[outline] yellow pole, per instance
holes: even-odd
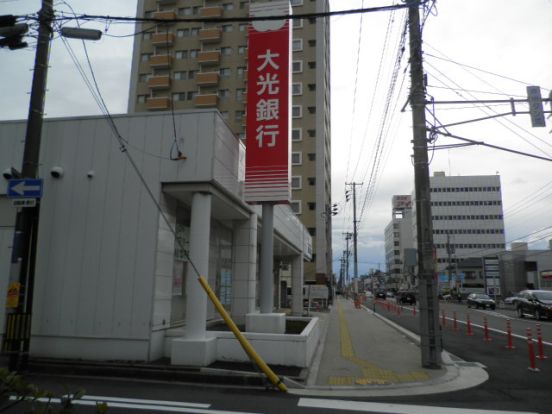
[[[247,354],[252,358],[272,383],[278,387],[283,392],[287,392],[287,388],[282,381],[261,358],[235,324],[205,279],[199,275],[198,280],[219,313],[236,337]]]

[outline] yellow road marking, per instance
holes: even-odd
[[[372,385],[370,384],[383,385],[393,383],[422,381],[430,378],[426,372],[418,371],[403,373],[399,373],[392,370],[383,369],[378,366],[355,355],[354,349],[347,321],[341,305],[338,301],[337,306],[340,328],[340,343],[341,355],[344,359],[348,360],[361,368],[363,377],[359,378],[348,376],[330,376],[328,379],[328,385],[339,385],[344,386],[357,384],[362,385]]]

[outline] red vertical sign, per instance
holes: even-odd
[[[290,100],[290,20],[268,20],[266,21],[254,21],[249,25],[248,52],[247,102],[245,200],[250,203],[263,202],[288,203],[290,199],[290,117],[289,112]],[[289,1],[266,3],[254,3],[250,5],[250,16],[254,17],[272,15],[290,15]]]

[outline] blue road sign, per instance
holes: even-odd
[[[7,196],[10,198],[41,198],[43,191],[43,183],[42,179],[13,179],[8,181]]]

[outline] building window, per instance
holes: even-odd
[[[316,210],[316,203],[314,202],[308,202],[307,205],[308,205],[308,209],[312,211],[315,210]]]
[[[188,73],[188,79],[195,79],[195,75],[196,75],[198,71],[196,70],[190,70]]]
[[[173,76],[174,80],[186,80],[187,76],[187,72],[185,71],[177,71],[173,73]]]
[[[311,106],[307,107],[309,113],[311,114],[315,114],[316,112],[316,107],[314,106]]]
[[[302,105],[293,105],[292,108],[292,117],[295,118],[301,118],[302,116]]]
[[[237,74],[239,78],[243,78],[245,76],[246,68],[244,67],[238,67],[237,70]]]
[[[197,57],[200,50],[198,49],[191,49],[189,52],[190,58],[195,58]]]
[[[190,16],[193,14],[193,10],[191,7],[187,7],[185,8],[179,8],[178,11],[178,15],[181,16]]]
[[[303,19],[293,19],[293,29],[303,28]]]
[[[238,53],[241,55],[245,54],[247,49],[247,47],[242,45],[243,46],[238,46]]]
[[[316,67],[316,62],[314,61],[309,61],[308,64],[309,69],[315,69]]]
[[[188,28],[184,28],[186,29],[178,29],[176,33],[178,38],[189,37],[190,35],[190,29]]]
[[[302,187],[302,177],[300,176],[292,176],[291,181],[291,188],[295,190],[303,188]]]
[[[187,100],[195,100],[193,99],[197,96],[197,92],[195,91],[189,91],[191,92],[187,92]]]
[[[222,6],[225,11],[230,11],[234,10],[234,4],[232,3],[223,3],[223,5]]]
[[[292,141],[301,141],[302,139],[302,128],[293,128],[292,131]]]
[[[314,227],[308,227],[308,231],[311,236],[315,236],[316,234],[316,228]]]
[[[247,31],[248,25],[247,23],[243,23],[239,24],[239,30],[240,32],[244,32]]]
[[[296,60],[292,62],[292,72],[295,73],[301,73],[303,70],[303,61],[301,60]]]
[[[232,54],[232,48],[230,47],[221,47],[220,52],[221,50],[221,55],[223,55],[227,56]]]
[[[297,83],[292,83],[292,95],[301,95],[303,94],[302,87],[302,82],[295,82]]]
[[[308,177],[307,179],[308,183],[310,186],[314,186],[316,183],[316,178],[314,177]]]
[[[150,60],[151,54],[149,53],[145,53],[141,54],[141,61],[144,62],[148,62]]]
[[[292,7],[300,6],[303,5],[303,0],[290,0],[290,3]]]
[[[297,51],[302,51],[303,49],[303,39],[299,38],[300,39],[293,39],[292,44],[292,51],[296,52]]]
[[[316,89],[316,84],[312,83],[309,83],[308,86],[309,91],[315,91]]]
[[[226,99],[230,96],[230,92],[229,89],[222,89],[218,91],[218,96],[222,99]]]
[[[313,129],[308,129],[307,132],[309,137],[314,138],[316,135],[316,131]]]
[[[241,111],[241,110],[239,111],[235,111],[235,119],[238,123],[239,122],[243,119],[245,115],[245,111]]]
[[[187,59],[188,57],[188,51],[185,50],[175,51],[175,58],[178,59]]]
[[[311,161],[315,161],[316,159],[316,154],[314,153],[308,153],[307,156],[308,156],[308,160]]]
[[[301,205],[301,201],[299,200],[293,200],[290,202],[290,206],[293,213],[298,215],[302,213]]]
[[[312,47],[316,46],[316,41],[315,39],[312,39],[308,40],[308,44],[311,48]]]
[[[236,101],[243,101],[243,100],[245,93],[245,89],[236,89]]]
[[[232,32],[233,30],[233,25],[231,24],[224,24],[226,25],[222,25],[222,32]]]
[[[186,93],[174,93],[172,96],[173,101],[185,101],[186,99]]]
[[[147,96],[145,95],[138,95],[137,98],[137,102],[140,103],[145,103],[147,99]]]
[[[245,1],[240,1],[239,6],[240,9],[245,9],[245,8],[247,4],[247,2]]]
[[[150,74],[140,74],[138,79],[139,81],[139,82],[143,83],[147,82],[150,76]]]
[[[229,68],[220,68],[219,72],[221,77],[229,77],[231,74],[231,69]]]
[[[190,35],[196,37],[194,36],[198,36],[200,28],[198,27],[193,27],[195,28],[191,28],[190,33]]]
[[[301,165],[302,163],[302,153],[300,152],[292,152],[291,157],[291,161],[292,165]]]
[[[152,33],[150,32],[144,32],[143,35],[143,40],[150,40],[152,37]]]

